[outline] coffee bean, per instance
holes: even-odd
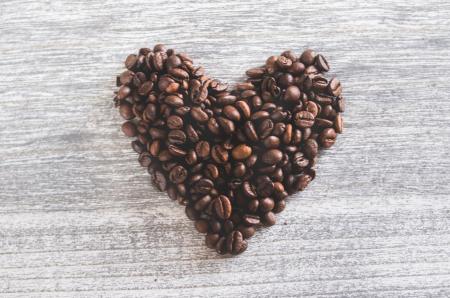
[[[264,146],[268,149],[274,149],[279,147],[280,143],[280,139],[278,137],[274,136],[269,136],[263,140],[263,142]]]
[[[134,123],[129,121],[122,123],[122,130],[124,134],[128,137],[133,137],[137,135],[137,129]]]
[[[276,222],[276,217],[274,213],[269,211],[270,212],[265,213],[262,218],[263,223],[267,226],[271,226],[275,224]]]
[[[200,233],[207,233],[208,231],[208,222],[204,219],[198,219],[197,221],[196,219],[195,226],[196,230]]]
[[[244,125],[244,131],[246,135],[250,141],[255,142],[259,139],[256,131],[251,121],[246,121]]]
[[[211,152],[211,156],[214,161],[219,164],[225,164],[228,160],[229,156],[228,152],[223,146],[219,145],[215,145],[212,149]]]
[[[258,225],[260,222],[260,217],[256,215],[247,214],[242,217],[242,219],[243,223],[249,226]]]
[[[341,94],[342,90],[342,88],[340,82],[337,78],[333,78],[329,83],[328,88],[329,93],[333,95],[334,96],[338,96]]]
[[[222,195],[220,196],[214,200],[214,209],[217,216],[222,219],[227,219],[231,216],[232,208],[230,200],[226,196]]]
[[[187,138],[186,134],[181,130],[171,130],[168,134],[167,138],[168,143],[176,145],[181,145],[185,143]]]
[[[243,160],[250,156],[252,153],[252,148],[244,144],[241,144],[232,149],[232,157],[236,160]]]
[[[244,118],[249,119],[251,116],[251,111],[249,106],[247,102],[243,101],[237,101],[235,104],[236,108],[239,109],[242,114]]]
[[[199,107],[192,107],[190,112],[193,119],[201,123],[207,122],[209,118],[208,114],[203,110]]]
[[[304,147],[304,152],[306,156],[307,157],[311,159],[315,157],[317,155],[318,151],[318,145],[315,139],[309,139],[305,142]]]
[[[235,130],[235,127],[234,122],[224,117],[218,117],[217,120],[220,126],[227,135],[231,135]]]
[[[277,149],[273,149],[266,151],[262,156],[262,161],[267,164],[272,165],[273,165],[281,161],[283,155],[281,151]]]
[[[326,128],[327,127],[331,127],[333,126],[333,122],[329,120],[321,118],[316,118],[315,121],[315,123],[317,126]]]
[[[307,49],[301,54],[300,58],[300,62],[302,62],[305,66],[309,66],[313,64],[315,60],[316,56],[316,54],[313,50],[309,49]]]
[[[334,144],[336,140],[336,135],[337,137],[335,130],[332,128],[325,128],[321,133],[319,137],[321,145],[325,148],[329,148]]]
[[[208,248],[214,249],[216,246],[218,242],[220,237],[219,234],[215,233],[211,234],[207,234],[205,239],[205,243]]]
[[[343,131],[343,122],[342,117],[340,113],[338,113],[335,119],[334,126],[336,132],[338,133],[342,133]]]
[[[305,111],[301,111],[297,113],[296,113],[294,117],[294,120],[297,127],[301,128],[305,128],[312,127],[314,124],[314,119],[315,119],[313,114],[309,112]]]
[[[165,191],[167,186],[167,182],[165,177],[163,173],[159,171],[156,171],[153,178],[154,180],[154,182],[160,191]]]
[[[183,119],[180,117],[176,115],[171,115],[167,120],[167,124],[168,128],[173,130],[182,129],[183,127]]]
[[[211,202],[212,200],[211,196],[207,195],[202,197],[195,203],[194,208],[195,210],[200,211],[204,210]]]
[[[199,136],[197,132],[192,125],[188,125],[186,129],[186,133],[189,139],[192,143],[197,143],[199,140]]]
[[[326,59],[323,55],[320,54],[316,56],[315,61],[315,66],[322,71],[326,72],[330,70],[328,63]]]
[[[255,234],[256,230],[253,226],[240,225],[239,224],[238,229],[241,233],[244,239],[247,239],[251,237]]]
[[[292,102],[295,103],[299,101],[301,96],[301,92],[299,88],[296,86],[289,86],[286,90],[284,97],[284,100],[288,102]]]
[[[210,146],[208,142],[206,141],[199,141],[195,146],[195,151],[198,157],[205,159],[209,156],[210,152]]]
[[[188,174],[186,169],[183,166],[179,165],[172,168],[169,174],[169,180],[173,183],[178,184],[184,182],[186,179]]]
[[[239,121],[241,117],[240,113],[239,112],[235,107],[231,105],[228,105],[224,107],[223,112],[226,117],[231,120],[235,121]]]
[[[227,251],[235,255],[238,254],[242,253],[247,247],[242,234],[240,231],[234,231],[228,235],[226,241],[226,243]]]

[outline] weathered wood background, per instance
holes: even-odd
[[[389,1],[371,4],[366,1],[233,1],[177,1],[1,0],[0,10],[0,297],[160,297],[173,296],[284,297],[289,296],[352,297],[450,297],[450,1]],[[258,232],[243,255],[225,259],[204,246],[203,236],[197,233],[181,208],[151,186],[148,174],[138,164],[127,139],[120,132],[121,121],[111,102],[115,79],[128,52],[160,42],[188,53],[214,77],[233,82],[242,79],[243,71],[286,49],[298,51],[310,46],[328,56],[334,74],[343,82],[347,103],[345,118],[346,130],[332,149],[322,154],[316,179],[306,191],[291,198],[277,225]]]

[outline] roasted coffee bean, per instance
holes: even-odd
[[[280,143],[280,139],[278,137],[274,136],[269,136],[263,140],[263,142],[264,146],[268,149],[274,149],[279,147]]]
[[[304,147],[304,154],[310,159],[315,158],[313,157],[317,156],[318,150],[318,145],[315,139],[309,139],[305,142]]]
[[[206,141],[199,141],[195,146],[195,151],[198,157],[204,159],[205,159],[209,156],[210,152],[210,146],[208,142]]]
[[[320,142],[323,148],[329,148],[335,143],[337,135],[336,134],[335,130],[332,128],[325,128],[321,133],[319,137]]]
[[[284,100],[288,102],[295,103],[299,101],[301,96],[301,92],[299,88],[296,86],[289,86],[286,90],[285,94],[284,95]]]
[[[186,179],[188,174],[186,169],[183,166],[179,165],[174,167],[170,170],[169,176],[169,180],[173,183],[178,184],[184,182]]]
[[[208,231],[208,222],[204,219],[198,219],[197,221],[196,219],[195,226],[196,230],[200,233],[207,233]]]
[[[283,154],[280,150],[276,149],[272,149],[263,153],[262,157],[262,161],[267,164],[269,165],[273,165],[281,161]]]
[[[186,134],[181,130],[171,130],[168,134],[167,138],[168,143],[176,145],[181,145],[185,143],[187,138]]]
[[[180,117],[176,115],[171,115],[167,120],[167,124],[168,128],[173,130],[182,129],[183,127],[183,119]]]
[[[128,137],[133,137],[137,135],[137,130],[136,126],[133,122],[129,121],[122,123],[122,132]]]
[[[216,248],[216,246],[220,238],[219,234],[215,233],[211,233],[213,234],[207,234],[205,238],[205,243],[208,248],[212,249]]]
[[[340,96],[342,91],[342,88],[340,82],[337,78],[333,78],[329,83],[328,88],[329,93],[333,95],[334,96]]]
[[[313,50],[309,49],[307,49],[301,54],[300,58],[300,62],[302,62],[305,66],[309,66],[313,64],[315,60],[316,56],[316,54]]]
[[[261,199],[259,202],[259,210],[262,212],[266,212],[274,210],[275,204],[274,200],[268,197],[265,198]]]
[[[223,146],[219,145],[215,145],[212,149],[211,152],[211,156],[214,161],[219,164],[225,164],[228,160],[229,156],[228,152]]]
[[[243,223],[249,226],[258,225],[260,222],[260,217],[256,215],[247,214],[242,217],[242,219]]]
[[[296,113],[294,117],[294,120],[297,127],[302,128],[306,128],[311,127],[314,125],[314,121],[315,119],[313,114],[309,112],[305,111],[301,111],[297,113]]]
[[[207,113],[200,107],[192,107],[190,112],[193,119],[201,123],[204,123],[208,121],[209,117]]]
[[[252,150],[251,147],[244,144],[241,144],[233,148],[232,153],[232,157],[236,160],[243,160],[247,158],[252,154]]]
[[[194,208],[195,210],[200,211],[204,210],[211,202],[212,200],[211,196],[207,195],[202,197],[195,203]]]
[[[320,54],[316,56],[315,61],[315,65],[318,69],[322,71],[327,72],[330,68],[326,59],[323,55]]]
[[[335,143],[337,133],[341,133],[343,129],[342,113],[345,107],[341,83],[335,78],[328,80],[323,74],[330,69],[325,57],[308,49],[299,56],[291,51],[285,51],[279,56],[269,56],[264,66],[247,70],[247,82],[237,84],[235,90],[227,91],[227,85],[205,75],[203,67],[195,66],[188,56],[158,44],[152,48],[141,48],[137,54],[129,55],[125,62],[126,69],[117,78],[118,89],[114,101],[125,121],[122,129],[127,136],[135,137],[131,147],[139,154],[138,161],[152,176],[152,180],[158,189],[167,191],[170,198],[185,206],[186,215],[195,222],[195,228],[202,233],[206,233],[205,244],[221,254],[239,254],[247,248],[246,239],[255,234],[255,227],[261,223],[268,226],[273,225],[276,221],[274,213],[282,212],[286,205],[286,197],[294,192],[304,190],[315,177],[315,167],[319,148],[328,148]]]
[[[336,133],[342,133],[343,131],[343,122],[342,117],[340,113],[338,113],[335,119],[334,126]]]
[[[276,222],[276,217],[274,213],[270,211],[266,213],[262,216],[262,220],[265,226],[271,226],[275,224]]]
[[[219,197],[214,200],[214,209],[217,216],[222,219],[228,219],[231,215],[232,210],[232,206],[230,201],[229,198],[223,195],[220,195]]]
[[[251,121],[246,121],[244,125],[244,131],[246,135],[250,141],[255,142],[259,140],[258,135]]]

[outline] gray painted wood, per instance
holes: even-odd
[[[288,296],[354,297],[450,297],[450,91],[450,3],[443,0],[419,1],[388,1],[376,4],[354,1],[226,1],[60,1],[2,0],[0,8],[0,297],[155,297],[196,296],[265,297]],[[181,208],[151,186],[146,171],[139,167],[127,139],[118,131],[121,120],[111,105],[115,79],[128,52],[160,41],[188,53],[214,77],[233,82],[240,80],[245,69],[262,63],[269,56],[290,48],[298,52],[309,46],[325,54],[332,64],[332,72],[342,80],[347,101],[346,130],[333,148],[322,154],[316,179],[307,190],[291,198],[277,225],[258,232],[243,255],[233,258],[220,257],[203,245],[203,237],[196,232]]]

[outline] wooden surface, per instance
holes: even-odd
[[[0,8],[0,297],[220,297],[284,297],[288,296],[353,297],[450,297],[450,5],[448,1],[392,1],[370,5],[364,1],[246,1],[175,1],[1,0]],[[188,53],[214,77],[233,82],[240,80],[245,69],[261,64],[268,56],[290,48],[299,52],[308,46],[328,56],[334,74],[343,82],[347,103],[345,118],[346,130],[332,149],[321,155],[316,179],[307,190],[291,198],[275,226],[258,232],[243,255],[232,258],[221,257],[207,248],[180,207],[150,185],[148,174],[138,164],[127,139],[119,132],[120,119],[112,104],[115,75],[121,71],[123,60],[129,52],[160,42]]]

